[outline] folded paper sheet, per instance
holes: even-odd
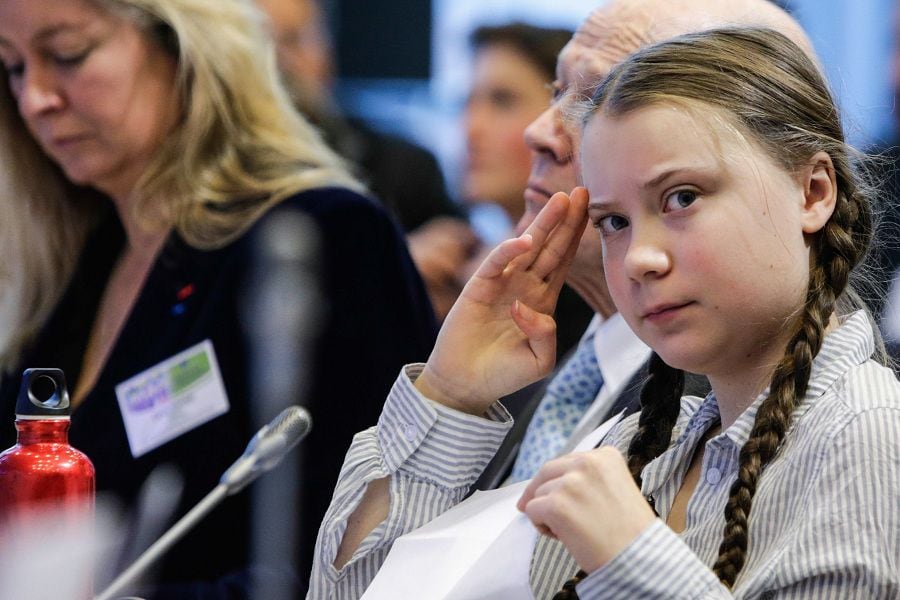
[[[531,558],[538,534],[526,516],[518,511],[515,505],[527,485],[527,481],[486,492],[480,491],[422,527],[397,539],[379,572],[363,596],[363,600],[394,600],[398,598],[421,598],[453,600],[502,599],[533,599],[529,583],[529,573]],[[603,424],[578,445],[576,452],[593,448],[620,419],[619,415]]]

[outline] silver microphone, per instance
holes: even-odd
[[[229,496],[241,490],[263,473],[275,467],[288,452],[311,430],[311,419],[309,414],[304,408],[297,406],[289,406],[267,425],[263,426],[257,434],[252,438],[243,454],[220,478],[219,484],[226,486]]]
[[[275,467],[281,460],[311,430],[311,420],[307,411],[299,406],[289,406],[269,423],[261,428],[251,440],[242,456],[223,474],[217,486],[154,543],[101,593],[94,600],[110,600],[131,584],[226,497],[234,494],[245,487],[260,475]]]

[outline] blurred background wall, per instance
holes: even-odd
[[[347,113],[363,118],[375,128],[404,135],[432,150],[439,158],[452,193],[462,153],[462,131],[458,120],[467,90],[471,61],[467,35],[475,26],[521,20],[539,25],[575,27],[599,1],[593,0],[431,0],[325,0],[339,58],[338,97]],[[851,141],[864,148],[892,136],[891,58],[893,50],[894,0],[792,0],[782,3],[806,27],[821,58],[842,110]]]

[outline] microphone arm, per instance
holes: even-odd
[[[289,406],[252,438],[243,454],[221,477],[216,487],[167,531],[105,589],[93,600],[111,600],[142,574],[225,498],[240,491],[262,474],[275,467],[288,452],[294,448],[301,439],[307,435],[311,427],[311,420],[307,411],[299,406]]]

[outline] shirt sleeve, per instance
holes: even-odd
[[[396,538],[428,522],[461,501],[496,452],[512,425],[512,418],[499,403],[491,406],[483,417],[465,414],[428,400],[412,384],[421,372],[422,365],[410,365],[401,372],[386,401],[377,425],[356,435],[346,457],[333,498],[319,531],[308,599],[357,598],[364,592],[382,564]],[[387,519],[368,535],[345,566],[339,571],[332,566],[349,520],[358,505],[369,482],[390,476],[390,507]]]
[[[730,594],[708,567],[702,563],[668,526],[658,519],[646,529],[628,546],[604,566],[594,571],[577,586],[578,597],[585,600],[602,598],[606,599],[669,598],[673,599],[730,598]]]
[[[788,599],[838,598],[843,599],[900,598],[900,513],[896,510],[900,489],[900,458],[896,446],[900,436],[900,408],[879,408],[862,412],[833,434],[819,460],[806,466],[816,468],[819,472],[806,494],[806,515],[796,520],[796,529],[789,534],[792,540],[784,550],[766,561],[770,574],[753,589],[742,590],[740,577],[736,587],[737,596]],[[586,577],[576,588],[581,599],[623,599],[641,598],[708,599],[733,598],[732,594],[663,521],[657,520],[612,560]]]

